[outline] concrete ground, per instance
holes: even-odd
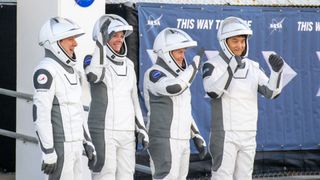
[[[320,180],[320,175],[310,175],[306,176],[293,176],[279,177],[257,178],[253,178],[253,180]],[[207,178],[193,178],[187,180],[210,180],[210,177],[205,177]]]
[[[320,180],[320,176],[318,175],[314,175],[316,176],[309,175],[311,176],[293,176],[281,177],[265,178],[256,178],[253,180]]]
[[[1,174],[0,172],[0,180],[15,180],[15,174],[11,173]]]

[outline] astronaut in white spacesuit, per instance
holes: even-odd
[[[91,141],[87,125],[81,100],[81,87],[79,77],[74,68],[76,60],[74,49],[77,45],[75,38],[84,34],[84,30],[70,20],[59,17],[49,19],[42,27],[39,36],[39,45],[45,48],[45,57],[36,68],[33,77],[34,92],[33,103],[33,117],[39,142],[41,149],[43,162],[41,167],[45,174],[49,174],[49,180],[78,180],[82,179],[82,155],[84,148],[89,160],[89,165],[93,165],[96,159],[95,150]]]
[[[153,48],[158,57],[156,63],[145,72],[144,79],[144,96],[146,105],[148,112],[148,132],[150,140],[149,146],[150,162],[153,179],[162,179],[179,180],[186,179],[189,168],[190,146],[189,141],[192,137],[202,159],[203,159],[206,153],[206,144],[199,131],[192,116],[191,101],[191,93],[189,88],[198,70],[200,63],[201,55],[196,55],[189,66],[185,58],[185,53],[188,48],[197,46],[197,42],[192,39],[188,34],[181,30],[176,28],[165,28],[156,37]]]
[[[106,14],[99,18],[95,24],[93,32],[93,39],[96,43],[95,51],[91,59],[88,56],[85,60],[84,65],[87,78],[90,83],[92,102],[91,100],[88,122],[90,133],[97,151],[97,162],[93,169],[92,176],[94,180],[106,179],[111,180],[129,180],[133,178],[135,167],[136,138],[141,145],[146,149],[149,141],[145,127],[137,93],[136,76],[133,63],[127,56],[127,48],[125,38],[132,33],[132,26],[127,23],[122,17],[112,14]]]
[[[252,179],[252,175],[256,145],[256,136],[258,113],[258,92],[268,99],[274,99],[280,94],[282,87],[281,83],[284,61],[280,56],[273,54],[268,58],[271,68],[271,74],[269,79],[259,67],[259,63],[247,58],[249,48],[248,39],[253,34],[252,31],[245,21],[237,17],[228,17],[223,21],[218,30],[217,36],[222,50],[217,56],[210,59],[203,65],[203,78],[204,88],[206,92],[212,99],[212,118],[211,133],[209,151],[212,157],[212,180],[230,180],[234,179],[243,180],[247,180]]]

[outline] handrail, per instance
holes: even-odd
[[[143,173],[147,174],[151,174],[151,170],[150,167],[139,164],[136,164],[135,167],[136,170]]]
[[[17,92],[15,91],[2,88],[0,88],[0,94],[8,96],[15,97],[23,99],[30,101],[32,101],[33,100],[33,96],[30,94]]]
[[[4,5],[17,5],[17,0],[0,0],[0,7]]]
[[[2,129],[0,129],[0,135],[7,136],[5,137],[10,137],[16,139],[18,139],[24,141],[30,142],[36,144],[38,144],[38,142],[37,138],[31,136],[25,135],[18,133]]]
[[[34,137],[21,134],[15,132],[7,131],[9,130],[0,129],[0,135],[1,135],[13,138],[18,139],[25,141],[31,142],[37,144],[38,142],[38,140]],[[25,93],[17,92],[15,91],[2,88],[0,88],[0,94],[3,95],[19,98],[24,99],[28,101],[32,101],[33,99],[33,95]],[[83,106],[83,107],[85,111],[89,111],[89,107],[87,106]]]
[[[33,96],[32,94],[17,92],[15,91],[2,88],[0,88],[0,95],[4,95],[18,98],[24,99],[28,101],[32,101],[33,100]],[[89,107],[84,105],[83,106],[84,111],[89,111]]]

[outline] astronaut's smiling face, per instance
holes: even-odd
[[[73,37],[70,37],[63,39],[59,41],[60,45],[63,49],[66,54],[70,57],[73,57],[75,47],[78,45],[76,40],[75,37],[76,36],[71,36]]]
[[[172,56],[178,65],[182,66],[184,64],[182,64],[185,58],[185,56],[186,48],[180,48],[182,49],[177,49],[170,52]]]
[[[238,36],[234,36],[227,39],[226,42],[229,48],[232,52],[234,55],[239,56],[243,56],[243,54],[246,48],[246,36],[244,35],[240,35]]]
[[[112,49],[117,53],[119,53],[123,44],[125,38],[124,33],[125,32],[120,31],[119,32],[115,32],[112,36],[111,39],[107,42]]]

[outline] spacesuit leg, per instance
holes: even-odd
[[[236,158],[237,156],[237,145],[234,143],[232,133],[230,133],[226,131],[214,131],[216,132],[212,132],[210,142],[210,153],[212,157],[212,175],[211,180],[233,180],[233,176]]]
[[[105,133],[105,160],[104,165],[99,173],[92,173],[92,179],[95,180],[104,180],[106,179],[111,180],[115,180],[116,169],[117,165],[117,158],[116,154],[117,150],[117,143],[113,136],[113,132],[108,130],[106,130]]]
[[[162,138],[152,138],[151,142],[151,146],[149,146],[149,151],[151,160],[150,161],[153,177],[154,180],[185,180],[187,176],[189,168],[189,163],[190,151],[189,140],[182,140]],[[170,146],[165,146],[165,144],[170,144]],[[163,146],[159,146],[162,144],[163,142]]]
[[[169,138],[161,138],[149,136],[150,140],[148,151],[150,156],[150,165],[152,172],[152,176],[154,180],[159,179],[164,179],[170,172],[172,165],[172,155],[170,147],[170,142]]]
[[[181,171],[185,171],[186,170],[182,167],[181,166],[182,160],[183,162],[182,155],[182,149],[184,148],[180,140],[173,139],[169,139],[170,141],[171,159],[171,168],[168,174],[162,179],[167,180],[176,180],[180,179],[183,175],[182,176]],[[184,162],[185,164],[185,161]]]
[[[74,180],[82,180],[83,178],[83,166],[82,168],[83,162],[83,141],[78,141],[80,142],[74,142],[74,147],[73,145],[74,151],[74,156],[75,162],[73,170],[74,174]]]
[[[120,144],[117,151],[117,162],[116,179],[119,180],[133,180],[134,173],[135,169],[135,138],[134,131],[123,131],[119,132],[115,132],[119,135],[116,136],[120,138],[119,139],[118,141]]]
[[[252,174],[253,170],[254,160],[256,149],[256,132],[254,131],[248,131],[250,132],[245,132],[241,133],[245,136],[241,139],[241,148],[238,154],[237,161],[236,159],[236,164],[234,176],[234,180],[244,180],[242,179],[251,180],[252,178]]]
[[[188,174],[189,168],[190,150],[190,144],[189,140],[180,140],[181,143],[180,146],[182,148],[180,154],[181,152],[181,159],[177,161],[180,165],[179,175],[178,180],[186,180]]]
[[[82,149],[83,151],[82,141],[74,141],[76,142],[55,143],[55,148],[58,155],[58,166],[56,170],[53,174],[49,176],[49,180],[81,180],[82,178]]]

